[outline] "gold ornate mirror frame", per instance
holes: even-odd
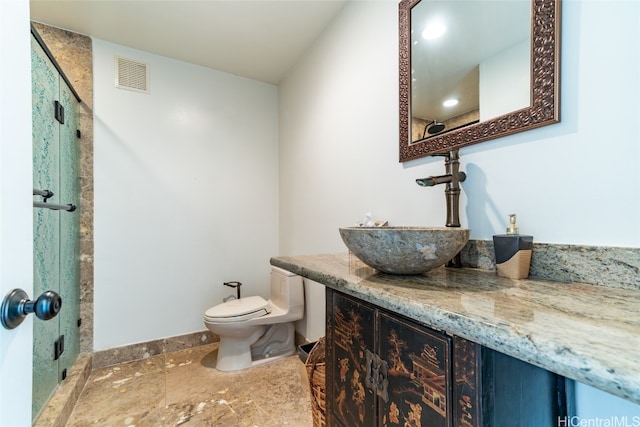
[[[560,0],[532,0],[531,77],[531,106],[485,121],[474,124],[415,143],[411,143],[411,9],[422,0],[402,0],[399,4],[399,124],[399,161],[403,162],[501,137],[523,131],[559,122],[559,84],[560,72],[559,68],[560,34]]]

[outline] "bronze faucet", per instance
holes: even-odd
[[[459,152],[457,148],[446,153],[433,154],[436,156],[441,156],[445,157],[445,168],[446,174],[424,178],[416,179],[416,183],[421,186],[433,186],[444,183],[447,184],[445,190],[447,216],[445,225],[448,227],[460,227],[459,212],[459,208],[460,182],[466,181],[466,173],[459,171]],[[447,267],[461,267],[460,253],[452,260],[448,262]]]

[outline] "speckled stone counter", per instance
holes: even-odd
[[[640,404],[640,291],[619,289],[577,283],[566,283],[527,279],[519,280],[500,278],[494,272],[476,269],[446,269],[442,267],[421,276],[395,276],[379,273],[348,254],[330,254],[271,258],[271,264],[291,271],[332,288],[416,320],[430,327],[457,335],[506,354],[575,380],[582,382]]]

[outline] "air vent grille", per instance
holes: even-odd
[[[116,57],[116,81],[115,83],[117,88],[130,90],[147,93],[149,92],[149,70],[147,64],[120,57]]]

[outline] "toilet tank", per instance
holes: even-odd
[[[302,277],[278,267],[272,266],[271,275],[271,292],[270,299],[273,304],[286,311],[292,314],[298,314],[302,315],[304,311],[304,289]]]

